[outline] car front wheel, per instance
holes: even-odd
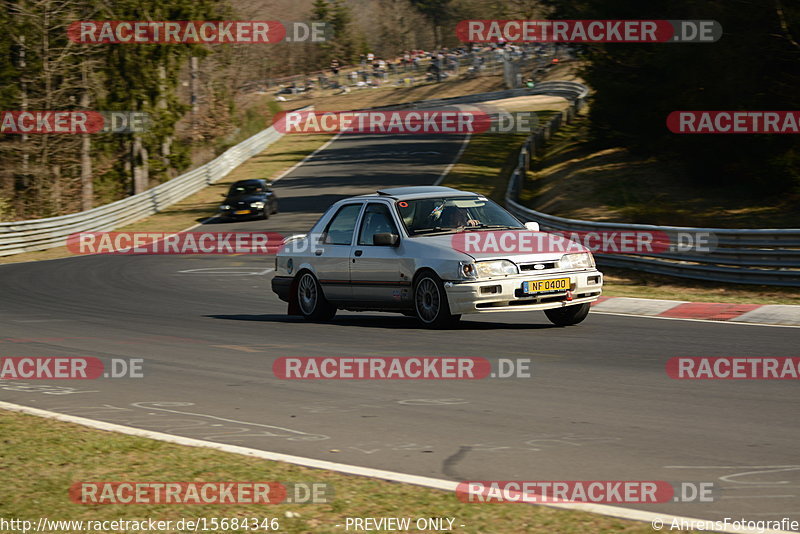
[[[414,289],[414,299],[416,318],[427,328],[442,328],[455,325],[460,319],[462,315],[454,315],[450,313],[449,303],[441,280],[435,275],[431,273],[424,273],[417,279]]]
[[[300,277],[296,286],[295,298],[296,298],[299,311],[304,318],[310,321],[318,321],[322,322],[331,320],[335,315],[337,308],[325,299],[318,281],[310,272],[304,272]]]
[[[585,303],[583,304],[568,306],[560,308],[545,310],[546,317],[554,324],[558,326],[568,326],[577,324],[583,321],[588,315],[590,308],[590,303]]]

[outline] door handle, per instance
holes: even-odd
[[[315,255],[317,256],[321,256],[323,254],[324,250],[325,249],[318,249],[315,251]]]

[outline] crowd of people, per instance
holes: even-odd
[[[467,78],[478,76],[488,65],[506,60],[522,60],[552,53],[552,46],[537,43],[520,45],[501,42],[497,43],[464,45],[456,48],[444,48],[434,51],[416,50],[406,50],[394,57],[386,58],[378,56],[372,52],[361,54],[358,64],[349,66],[346,73],[343,72],[345,65],[337,58],[332,59],[328,69],[317,74],[316,79],[309,77],[299,84],[295,81],[279,90],[277,95],[307,93],[319,88],[341,89],[346,93],[350,87],[380,86],[393,80],[397,84],[413,85],[419,81],[438,82],[460,74]]]

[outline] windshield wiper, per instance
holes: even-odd
[[[462,231],[461,229],[452,228],[448,229],[445,229],[441,227],[437,227],[433,228],[427,228],[423,229],[415,230],[413,236],[420,235],[443,234]]]
[[[467,226],[465,228],[466,230],[479,229],[516,229],[523,230],[525,227],[519,227],[507,225],[499,224],[484,224],[482,223],[477,225]]]

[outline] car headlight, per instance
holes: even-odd
[[[264,208],[265,204],[266,203],[262,201],[258,201],[250,204],[250,207],[258,209]]]
[[[561,269],[590,269],[595,267],[595,262],[592,253],[584,253],[566,254],[562,256],[558,263],[558,267]]]
[[[219,209],[222,210],[228,210],[230,209],[230,205],[226,204],[222,204]]]
[[[492,261],[485,261],[473,263],[466,263],[462,264],[462,274],[468,278],[480,278],[510,275],[515,275],[519,273],[517,266],[513,262],[506,260],[496,260]]]

